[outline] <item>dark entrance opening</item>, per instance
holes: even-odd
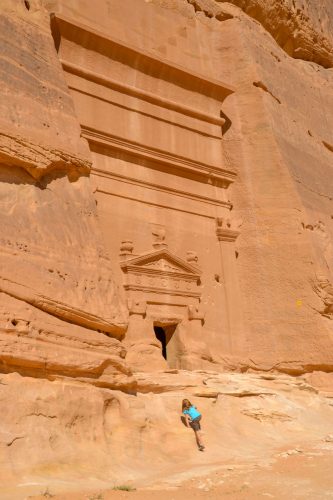
[[[155,335],[161,345],[161,353],[168,364],[169,368],[177,368],[179,364],[180,350],[179,341],[177,331],[177,324],[168,324],[166,325],[157,321],[154,325],[154,329]]]
[[[165,359],[167,359],[167,352],[166,348],[167,342],[165,330],[161,327],[157,326],[154,326],[154,330],[156,338],[160,341],[161,344],[162,354]]]

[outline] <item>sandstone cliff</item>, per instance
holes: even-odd
[[[38,377],[47,377],[55,374],[97,378],[110,365],[119,366],[122,377],[124,351],[119,342],[102,335],[101,331],[120,338],[126,328],[126,312],[118,298],[107,255],[102,244],[97,222],[96,206],[89,180],[90,160],[88,147],[80,137],[80,130],[51,37],[49,16],[39,2],[1,2],[1,65],[2,69],[0,141],[1,237],[0,265],[1,319],[1,372],[16,371]]]
[[[59,52],[81,124],[93,154],[93,179],[96,184],[102,230],[112,257],[118,282],[123,280],[117,262],[121,237],[136,238],[135,248],[142,252],[146,249],[150,225],[163,225],[178,255],[190,248],[197,251],[202,269],[202,309],[205,313],[205,352],[193,354],[197,367],[208,367],[210,362],[231,367],[277,369],[290,373],[301,373],[317,369],[329,370],[332,363],[332,290],[332,186],[330,180],[332,160],[331,116],[332,100],[332,71],[330,67],[332,11],[327,4],[275,2],[235,2],[154,0],[138,4],[129,0],[125,2],[97,2],[96,9],[76,2],[47,1],[46,5],[59,19]],[[201,75],[232,90],[219,106],[224,120],[222,141],[217,140],[217,128],[195,130],[193,134],[178,113],[157,116],[155,107],[110,93],[109,86],[122,84],[109,79],[110,75],[126,77],[142,92],[151,92],[153,84],[165,98],[185,100],[198,108],[203,102],[212,112],[215,107],[208,90],[194,88],[186,95],[175,79],[173,88],[168,86],[175,74],[170,69],[170,63]],[[172,173],[180,156],[199,159],[210,169],[217,164],[238,176],[224,192],[221,180],[176,177]],[[223,244],[217,248],[213,214],[226,222],[230,217],[239,236],[234,246]],[[171,156],[164,176],[148,161],[156,161],[155,147]],[[209,212],[186,200],[179,201],[185,190],[194,200],[203,195],[212,204]],[[175,186],[182,188],[177,197],[161,198],[155,188],[173,194]],[[147,56],[154,70],[141,69],[141,59]],[[127,102],[128,115],[119,111],[120,103]],[[110,219],[117,229],[118,242],[110,229]],[[120,48],[119,56],[115,57],[110,42]],[[126,56],[122,44],[136,49]],[[118,120],[111,123],[103,118],[113,114]],[[139,156],[138,144],[149,156]],[[147,344],[154,342],[143,330],[141,338],[147,336]],[[185,212],[195,212],[199,217],[189,217]],[[171,121],[177,121],[176,126],[162,125]],[[191,130],[198,128],[198,123],[191,122]],[[152,81],[147,80],[149,71],[153,71]],[[213,137],[204,143],[203,134]],[[77,20],[78,28],[74,29],[73,19]],[[214,196],[208,184],[213,184]],[[200,92],[206,92],[203,101]]]
[[[202,12],[207,16],[221,21],[231,18],[230,4],[237,6],[247,15],[260,23],[272,36],[278,45],[289,55],[294,58],[314,62],[326,68],[331,68],[333,64],[332,13],[332,7],[331,2],[309,0],[305,2],[300,0],[233,0],[229,1],[223,0],[188,0],[194,7],[197,12]]]
[[[127,482],[139,486],[169,478],[171,485],[217,466],[265,456],[268,461],[290,447],[324,448],[332,419],[333,323],[333,72],[333,2],[309,0],[144,0],[3,0],[0,9],[1,40],[0,159],[0,339],[1,403],[3,419],[0,435],[2,498],[19,498],[20,492],[37,493],[50,485],[59,491],[101,487]],[[206,438],[211,454],[193,458],[193,438],[179,421],[179,402],[185,396],[193,399],[206,414]],[[164,332],[164,343],[173,341],[165,360],[155,331]],[[172,297],[163,289],[175,283]]]

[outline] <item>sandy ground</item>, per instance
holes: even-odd
[[[205,499],[213,499],[228,498],[238,500],[266,499],[274,498],[280,500],[304,499],[319,500],[333,498],[333,445],[332,443],[310,450],[282,450],[270,460],[263,462],[239,463],[225,464],[218,469],[207,475],[186,480],[182,477],[178,478],[174,476],[160,482],[149,488],[142,488],[130,491],[97,490],[74,492],[57,495],[52,495],[52,487],[44,491],[38,496],[22,496],[21,498],[32,500],[42,500],[46,498],[52,498],[56,500],[149,500],[184,500],[184,498]]]

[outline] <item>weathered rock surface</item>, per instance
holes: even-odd
[[[212,368],[275,370],[296,374],[320,370],[327,372],[332,370],[332,223],[331,142],[332,74],[329,66],[332,12],[328,4],[306,2],[303,10],[297,2],[237,2],[152,0],[148,2],[98,2],[96,7],[53,0],[45,3],[54,18],[53,34],[79,120],[93,156],[92,177],[96,190],[101,227],[114,267],[117,283],[123,283],[130,302],[130,321],[126,342],[129,349],[128,360],[134,370],[149,369],[149,360],[158,369],[166,365],[159,353],[154,328],[175,328],[169,363],[170,368]],[[176,258],[191,254],[200,269],[199,304],[184,293],[183,300],[171,298],[176,285],[163,269],[162,261],[149,263],[161,269],[161,273],[149,281],[141,264],[128,279],[119,264],[119,252],[130,266],[137,256],[148,259],[152,234],[154,248],[167,246]],[[203,175],[203,165],[217,176],[213,181]],[[215,126],[222,112],[222,136]],[[167,288],[169,299],[157,294],[163,287]],[[141,292],[135,283],[126,280],[139,280],[146,292]],[[162,280],[157,293],[154,281]]]
[[[298,448],[331,446],[332,427],[333,321],[333,75],[332,2],[289,0],[94,0],[2,0],[0,8],[0,229],[0,412],[0,498],[20,498],[51,486],[53,491],[86,489],[130,482],[135,485],[174,484],[222,466],[299,453]],[[181,398],[188,397],[203,411],[207,453],[196,455],[193,434],[180,421]]]
[[[268,377],[260,375],[228,374],[201,371],[193,372],[180,371],[172,373],[162,372],[138,375],[143,387],[143,379],[150,391],[131,395],[115,390],[95,388],[71,379],[52,382],[25,377],[15,374],[2,375],[0,380],[2,425],[0,434],[1,498],[16,498],[48,491],[52,493],[83,491],[88,495],[90,490],[111,488],[115,485],[131,485],[136,487],[180,485],[190,479],[247,464],[251,467],[259,463],[269,463],[282,453],[299,453],[295,450],[323,449],[332,446],[327,437],[332,433],[332,421],[333,407],[331,401],[302,380],[280,375]],[[203,413],[202,425],[207,449],[204,455],[197,451],[193,432],[180,421],[182,397],[188,397]],[[13,395],[19,395],[14,408]]]
[[[1,6],[1,63],[3,70],[1,84],[0,163],[1,237],[0,284],[3,300],[1,322],[30,321],[34,316],[33,309],[39,309],[68,322],[120,337],[126,328],[126,312],[118,299],[109,264],[99,232],[95,205],[88,177],[91,163],[87,146],[80,136],[80,130],[50,34],[50,18],[40,2],[5,2]],[[17,300],[32,305],[27,315]]]
[[[230,4],[237,6],[250,17],[257,21],[269,32],[280,47],[290,56],[295,58],[314,62],[326,68],[333,68],[333,41],[332,32],[333,24],[332,3],[325,1],[309,0],[305,2],[300,0],[186,0],[194,7],[196,12],[201,12],[210,18],[214,18],[220,22],[237,16],[237,11],[230,10]]]

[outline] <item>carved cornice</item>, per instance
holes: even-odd
[[[232,229],[222,228],[218,227],[216,230],[216,234],[218,238],[219,241],[232,242],[234,242],[236,240],[240,233],[239,231],[231,230]]]
[[[135,201],[152,207],[156,207],[197,216],[211,220],[215,220],[215,214],[210,213],[198,210],[192,210],[175,206],[175,204],[171,203],[165,203],[150,201],[141,196],[141,197],[137,196],[137,197],[129,195],[119,193],[116,188],[110,190],[102,189],[98,187],[96,190],[96,192],[104,194],[110,196],[121,198],[127,200]]]
[[[146,293],[165,294],[171,296],[179,296],[188,297],[201,298],[201,292],[195,292],[180,290],[169,288],[154,287],[135,284],[125,284],[123,288],[127,291],[141,291]]]
[[[157,276],[163,278],[184,279],[195,282],[200,278],[200,274],[190,274],[178,272],[166,271],[158,269],[147,268],[139,266],[129,265],[125,265],[127,264],[126,260],[120,263],[120,264],[123,271],[139,275]]]
[[[122,83],[98,73],[90,71],[82,67],[64,60],[65,59],[60,59],[63,69],[67,72],[81,77],[87,80],[128,95],[161,107],[167,109],[195,118],[208,123],[222,127],[225,123],[226,119],[208,114],[191,107],[183,105],[171,100],[126,84]]]
[[[178,296],[199,298],[202,292],[198,286],[198,282],[201,274],[200,269],[195,266],[190,264],[168,250],[163,249],[134,257],[120,263],[121,268],[125,275],[126,282],[123,287],[127,291],[138,291],[150,294],[165,294],[171,296]]]
[[[133,61],[133,65],[139,70],[152,71],[158,75],[164,75],[165,79],[168,75],[173,82],[179,82],[184,86],[219,100],[222,102],[226,97],[234,92],[234,88],[230,85],[191,70],[164,59],[160,58],[155,54],[148,51],[115,38],[106,33],[101,31],[90,23],[89,25],[81,23],[74,19],[68,17],[61,13],[56,13],[51,15],[51,20],[52,32],[56,45],[59,46],[61,36],[84,46],[88,46],[90,50],[100,50],[100,47],[104,47],[107,54],[117,54],[117,58]],[[154,95],[154,98],[160,98]]]
[[[68,88],[73,91],[101,101],[131,112],[162,122],[199,134],[206,137],[210,137],[215,139],[221,141],[221,129],[222,123],[212,123],[208,120],[201,120],[217,126],[201,128],[197,126],[198,119],[192,120],[188,123],[185,124],[183,120],[179,120],[179,116],[173,113],[173,117],[171,118],[170,114],[150,112],[141,105],[142,99],[135,104],[133,99],[127,101],[127,104],[121,103],[114,97],[105,95],[104,89],[102,89],[102,96],[99,88],[87,89],[85,83],[82,84],[83,78],[86,83],[89,79],[85,78],[83,73],[80,75],[66,69],[66,64],[61,60],[63,64],[63,69],[67,71],[67,73],[82,77],[81,82],[78,80],[74,82],[72,80],[68,82]],[[102,82],[99,82],[91,80],[94,85],[102,85]],[[154,103],[159,104],[159,108],[169,109],[165,106],[160,103]],[[120,93],[122,89],[114,89],[112,90],[116,90]],[[139,99],[138,95],[132,95]],[[220,120],[213,116],[214,120]],[[183,115],[188,113],[182,113]],[[196,115],[194,118],[198,118]]]
[[[141,158],[170,167],[192,172],[213,180],[215,179],[224,183],[226,187],[236,179],[236,173],[232,170],[225,169],[201,162],[196,161],[155,148],[133,141],[128,140],[109,134],[97,130],[90,127],[82,126],[82,134],[89,142],[108,147],[113,150],[122,151],[137,157]]]
[[[92,168],[92,173],[97,176],[119,181],[122,182],[144,188],[165,193],[171,195],[177,196],[181,198],[185,198],[190,199],[194,201],[204,203],[210,205],[219,206],[224,207],[230,210],[232,203],[228,202],[190,192],[177,189],[158,184],[152,183],[144,180],[138,179],[120,174],[117,172],[111,172],[104,170],[96,168]],[[99,191],[98,187],[96,191]]]
[[[181,270],[181,274],[185,274],[186,277],[194,277],[197,279],[200,277],[201,273],[200,269],[192,264],[190,264],[181,258],[172,253],[168,249],[164,248],[155,251],[135,256],[128,260],[120,263],[120,267],[125,271],[134,267],[140,270],[150,270],[156,273],[167,272],[173,275]],[[171,271],[164,271],[167,269],[171,269]],[[164,259],[164,263],[160,261]],[[154,266],[152,267],[144,267],[146,266]],[[162,266],[157,265],[162,263]]]

